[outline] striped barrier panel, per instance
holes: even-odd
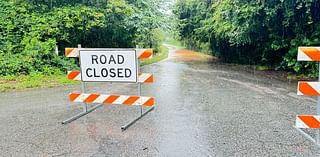
[[[299,128],[310,128],[319,129],[320,127],[320,115],[297,115],[296,118],[296,127]]]
[[[141,83],[152,83],[154,82],[154,78],[153,74],[147,73],[140,73],[138,77],[138,82]],[[68,71],[68,75],[67,76],[69,80],[81,80],[81,72],[79,71],[73,70],[75,71]]]
[[[298,50],[298,61],[320,61],[320,47],[299,47]]]
[[[153,50],[151,49],[138,49],[137,54],[137,58],[141,59],[145,59],[152,58],[153,54]],[[79,56],[79,48],[65,48],[65,56],[68,57],[74,57],[78,58]],[[91,50],[89,49],[81,48],[81,50]],[[100,49],[95,49],[98,50]]]
[[[297,95],[315,96],[320,96],[320,82],[310,82],[300,81],[302,82],[298,82],[298,86]]]
[[[127,105],[132,106],[130,105],[145,106],[153,106],[154,104],[154,98],[152,97],[133,96],[119,95],[111,95],[99,94],[95,94],[75,93],[70,93],[69,96],[71,102],[88,103],[110,104],[120,104]]]
[[[296,122],[295,127],[301,134],[312,142],[319,146],[320,146],[320,139],[318,138],[314,138],[311,136],[306,132],[300,129],[305,129],[309,128],[314,129],[320,129],[320,107],[319,103],[320,99],[320,82],[315,82],[299,81],[298,84],[297,91],[297,95],[314,96],[318,96],[317,115],[297,115],[296,118]],[[298,53],[297,60],[300,61],[320,61],[320,47],[299,47],[298,49]],[[319,130],[316,135],[316,137],[320,137]],[[319,81],[320,79],[320,72],[319,74]]]

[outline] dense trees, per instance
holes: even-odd
[[[212,52],[222,60],[226,62],[232,62],[250,64],[258,64],[271,66],[275,68],[280,68],[300,72],[315,73],[316,66],[312,63],[302,63],[296,62],[297,46],[320,45],[320,0],[280,0],[276,1],[272,0],[184,0],[178,0],[174,11],[179,20],[178,30],[180,38],[188,45],[193,45],[194,48]],[[310,71],[305,71],[308,69],[313,69]]]
[[[162,14],[157,7],[161,1],[153,0],[56,0],[9,0],[0,2],[0,75],[10,75],[29,74],[34,72],[49,73],[53,71],[60,70],[65,71],[68,63],[63,58],[63,51],[65,47],[77,46],[79,43],[84,47],[135,47],[136,43],[143,47],[151,47],[158,51],[159,44],[163,39],[161,24],[160,25]],[[54,50],[57,45],[60,51],[59,56],[55,55]]]

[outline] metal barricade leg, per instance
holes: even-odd
[[[102,106],[102,104],[97,104],[99,105],[96,105],[93,107],[89,109],[86,109],[86,111],[78,114],[70,118],[63,121],[62,124],[66,124],[78,119],[83,116],[89,113]]]
[[[152,107],[145,112],[146,113],[140,114],[142,115],[138,117],[132,121],[125,125],[120,128],[124,131],[132,125],[143,117],[147,114],[153,110],[154,110],[154,107]]]

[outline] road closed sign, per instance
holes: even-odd
[[[137,59],[135,50],[107,50],[109,49],[104,50],[99,49],[99,50],[79,50],[80,57],[81,69],[81,75],[82,81],[89,82],[128,82],[137,83]]]

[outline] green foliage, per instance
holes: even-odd
[[[320,27],[320,0],[309,0],[287,1],[281,0],[277,1],[255,0],[217,0],[213,1],[209,0],[205,1],[201,0],[178,0],[175,9],[175,13],[179,20],[178,30],[180,38],[188,45],[194,45],[191,48],[207,51],[208,48],[223,61],[248,64],[257,64],[275,67],[278,69],[283,69],[300,73],[308,73],[314,76],[316,69],[315,63],[302,63],[296,61],[298,46],[320,45]]]
[[[98,0],[94,1],[90,0],[54,0],[50,1],[44,0],[9,0],[0,2],[0,76],[25,75],[29,75],[33,73],[52,74],[58,71],[65,72],[69,68],[75,68],[74,62],[70,59],[64,59],[64,47],[76,47],[78,43],[85,47],[135,47],[136,43],[144,47],[150,47],[158,51],[163,38],[161,25],[162,13],[158,11],[159,2],[152,0],[137,1],[125,0]],[[55,54],[56,45],[60,49],[59,55]]]

